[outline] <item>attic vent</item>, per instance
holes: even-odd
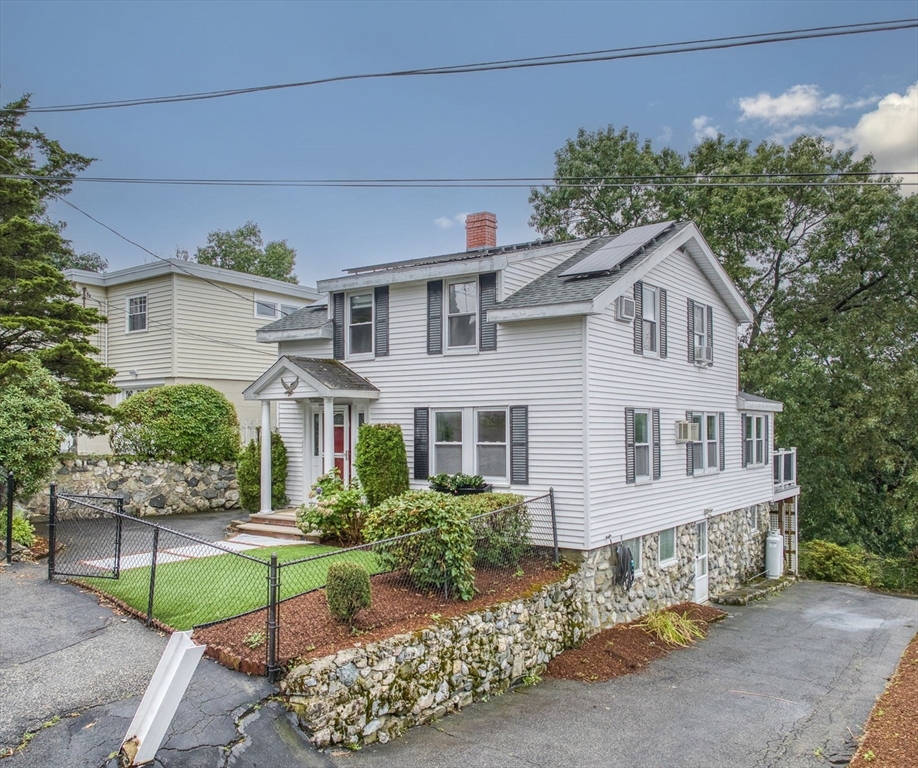
[[[625,295],[617,297],[615,304],[615,319],[624,322],[629,322],[635,319],[636,308],[634,299]]]

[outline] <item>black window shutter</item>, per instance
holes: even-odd
[[[374,329],[375,337],[375,356],[387,356],[389,353],[389,286],[379,286],[374,289],[375,325]]]
[[[763,418],[763,427],[764,447],[763,451],[764,461],[765,465],[769,464],[770,443],[769,426],[769,418],[766,414]]]
[[[668,353],[667,336],[667,291],[661,287],[659,290],[659,313],[660,335],[660,341],[659,350],[661,358],[666,358]]]
[[[694,443],[690,441],[686,443],[686,474],[689,476],[693,476],[694,472]],[[686,420],[692,423],[693,412],[687,410],[686,415]]]
[[[659,480],[661,476],[661,450],[660,427],[660,409],[652,409],[652,432],[653,454],[653,480]]]
[[[687,356],[688,362],[694,364],[695,360],[694,337],[695,333],[694,324],[694,301],[688,298],[687,303],[687,319],[688,337]]]
[[[333,355],[334,359],[341,360],[345,358],[345,297],[344,293],[333,293],[332,298],[333,322]]]
[[[634,408],[625,408],[625,423],[626,461],[625,465],[626,471],[626,483],[635,483],[635,440],[634,417]]]
[[[633,330],[634,336],[633,349],[635,354],[643,355],[643,310],[642,303],[643,285],[641,281],[636,281],[633,288],[633,293],[635,305],[635,317],[633,323]]]
[[[429,408],[414,408],[414,480],[426,480],[429,475]]]
[[[487,310],[494,307],[497,303],[496,294],[497,273],[487,273],[479,276],[479,299],[480,305],[479,310],[480,314],[479,321],[480,335],[479,350],[484,351],[491,351],[497,349],[497,324],[493,322],[486,322]]]
[[[510,413],[511,459],[510,478],[512,484],[529,484],[528,463],[528,406],[510,406]]]
[[[436,354],[442,354],[443,346],[443,280],[429,281],[427,287],[427,353],[431,355]]]
[[[707,317],[707,344],[710,350],[711,360],[713,363],[713,309],[710,305],[706,307]]]
[[[743,468],[747,467],[746,437],[749,419],[752,418],[747,414],[743,414],[741,421],[741,444],[742,466]],[[753,431],[754,429],[754,422],[753,424]]]
[[[720,411],[719,416],[719,470],[724,472],[725,466],[725,413]]]

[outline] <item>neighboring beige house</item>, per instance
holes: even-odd
[[[224,393],[237,409],[244,439],[254,437],[254,429],[259,423],[259,403],[243,400],[242,391],[276,356],[255,340],[256,330],[316,301],[319,295],[314,288],[185,261],[168,259],[103,273],[72,269],[64,271],[81,295],[76,301],[97,309],[109,319],[90,340],[98,348],[100,361],[118,371],[113,383],[123,390],[109,399],[113,405],[135,392],[166,384],[205,383]],[[70,448],[80,453],[109,453],[108,438],[79,435]]]

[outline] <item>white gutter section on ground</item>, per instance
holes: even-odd
[[[180,702],[206,647],[194,643],[191,638],[192,631],[173,633],[123,741],[120,749],[123,760],[122,765],[139,766],[153,761]]]

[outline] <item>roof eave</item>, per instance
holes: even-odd
[[[764,399],[747,399],[743,393],[738,393],[736,399],[737,405],[737,409],[743,411],[753,411],[775,413],[779,413],[783,412],[783,402]]]
[[[580,301],[561,304],[535,305],[537,306],[504,309],[496,308],[487,310],[487,321],[492,322],[510,322],[570,316],[581,316],[595,313],[596,309],[592,301]]]
[[[256,341],[263,343],[274,343],[284,341],[331,339],[333,338],[333,329],[329,323],[319,328],[297,329],[292,329],[273,331],[258,330],[256,333]]]

